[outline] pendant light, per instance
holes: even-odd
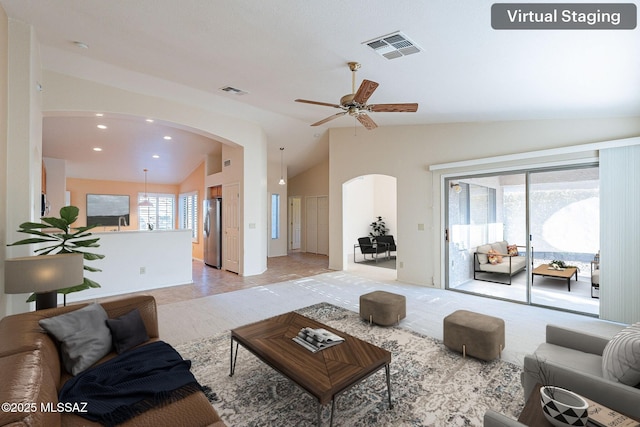
[[[154,204],[150,202],[148,198],[147,189],[147,173],[148,171],[145,167],[144,171],[145,177],[145,189],[144,200],[138,204],[138,206],[147,207],[152,207],[153,205]]]
[[[286,183],[283,177],[283,155],[284,147],[282,147],[280,148],[281,156],[281,176],[279,181],[279,185],[285,185]]]

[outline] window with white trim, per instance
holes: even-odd
[[[198,242],[198,192],[194,190],[193,192],[185,193],[179,195],[179,229],[190,229],[192,236],[192,242]]]
[[[175,229],[175,194],[148,193],[145,198],[145,193],[138,193],[138,214],[139,230],[146,230],[155,229],[162,230]],[[149,206],[139,205],[146,200],[150,202]]]
[[[271,195],[271,239],[280,239],[280,195],[275,193]]]

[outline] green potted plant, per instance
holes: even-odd
[[[384,236],[388,230],[386,227],[386,225],[381,216],[377,216],[376,220],[370,224],[370,226],[372,230],[369,235],[373,242],[374,241],[375,241],[378,236]]]
[[[8,245],[9,246],[36,244],[41,246],[34,252],[39,256],[69,253],[81,253],[85,262],[104,258],[104,255],[85,251],[85,249],[99,247],[99,238],[93,237],[89,230],[94,229],[97,225],[74,228],[70,227],[78,218],[79,210],[76,206],[67,206],[60,209],[60,217],[41,217],[41,223],[27,222],[21,224],[18,232],[37,236],[21,240]],[[91,288],[101,288],[98,283],[84,276],[83,284],[57,290],[59,294],[65,295],[65,305],[67,294]],[[83,267],[85,271],[100,272],[100,269],[89,266],[85,263]],[[27,302],[35,301],[35,293],[27,299]],[[54,228],[60,232],[47,232],[43,230]]]

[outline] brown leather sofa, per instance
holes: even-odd
[[[41,411],[41,404],[57,404],[60,387],[72,376],[63,367],[55,340],[37,324],[40,319],[56,316],[84,307],[88,304],[73,305],[8,316],[0,320],[0,402],[5,405],[0,413],[0,426],[86,426],[99,425],[72,413]],[[203,392],[195,392],[184,398],[164,406],[151,409],[126,422],[123,426],[208,426],[223,427],[225,426]],[[135,296],[107,302],[101,304],[110,318],[115,318],[127,313],[135,308],[139,310],[151,342],[159,340],[156,304],[152,296]],[[107,360],[117,355],[113,352],[97,363]]]

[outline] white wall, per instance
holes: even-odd
[[[64,160],[51,158],[43,158],[46,168],[46,191],[47,203],[50,205],[49,216],[59,216],[60,209],[66,205],[65,197],[66,187],[66,161]]]
[[[8,107],[7,134],[6,168],[6,192],[5,241],[10,243],[25,237],[16,232],[20,224],[26,221],[33,221],[39,218],[41,201],[42,137],[41,93],[37,88],[37,84],[42,81],[40,55],[34,30],[27,24],[13,20],[8,20],[8,89],[7,96],[11,103]],[[29,307],[21,296],[7,295],[5,304],[0,309],[0,314],[9,314],[26,311]],[[6,248],[6,258],[31,255],[29,246],[19,246]]]
[[[469,160],[468,168],[490,167],[473,160],[497,156],[625,138],[640,135],[640,119],[631,118],[523,121],[483,123],[460,123],[378,128],[374,131],[359,133],[356,139],[351,128],[330,129],[330,259],[329,268],[343,270],[343,183],[361,175],[382,174],[397,177],[397,239],[401,242],[404,267],[397,270],[399,281],[430,286],[442,286],[440,267],[443,237],[441,233],[441,176],[446,171],[430,172],[429,165]],[[559,160],[559,155],[544,160],[547,164]],[[513,165],[522,161],[514,160]]]
[[[7,107],[8,101],[7,97],[8,85],[8,17],[0,4],[0,158],[5,159],[8,157],[7,143],[7,132],[8,114]],[[8,217],[7,210],[7,196],[8,166],[6,161],[0,162],[0,260],[6,259],[6,250]],[[4,261],[0,266],[0,318],[7,314],[7,309],[9,306],[9,296],[4,293]]]
[[[374,175],[374,213],[372,221],[378,216],[382,217],[388,230],[387,235],[396,235],[397,229],[397,181],[394,177],[390,177],[385,175]]]
[[[261,128],[254,124],[199,107],[179,103],[171,100],[133,92],[52,72],[47,70],[44,106],[47,115],[65,115],[83,111],[106,112],[114,112],[143,117],[150,117],[196,129],[221,142],[242,147],[243,159],[242,179],[240,183],[241,205],[241,252],[240,275],[260,274],[266,270],[267,246],[266,234],[267,220],[267,185],[266,136]]]

